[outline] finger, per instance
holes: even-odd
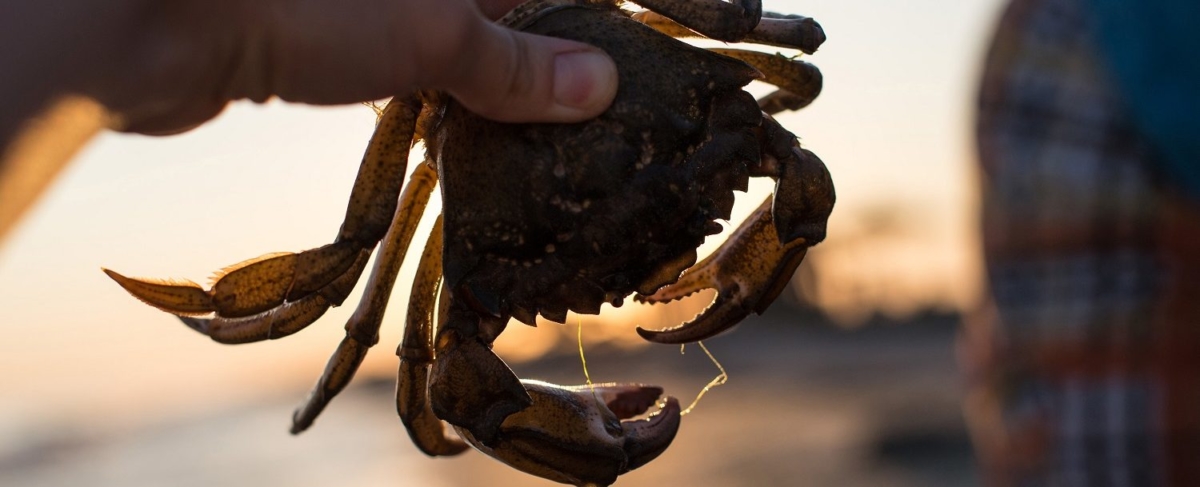
[[[451,71],[440,79],[442,86],[469,109],[485,117],[505,122],[572,122],[594,117],[607,108],[615,96],[618,81],[615,64],[606,54],[594,47],[577,42],[522,33],[491,24],[480,26],[474,48],[462,53],[456,65],[448,66]]]
[[[233,76],[236,85],[249,88],[236,90],[235,98],[276,95],[286,100],[314,103],[343,103],[407,93],[420,87],[447,91],[471,110],[485,117],[508,122],[572,122],[594,117],[608,107],[616,93],[616,67],[604,53],[586,44],[516,32],[487,20],[475,0],[415,0],[401,9],[380,5],[394,0],[351,0],[336,3],[336,10],[313,8],[288,11],[289,15],[272,15],[266,18],[274,35],[267,49],[249,49],[238,71],[252,76]],[[486,0],[492,14],[511,6],[512,0]],[[270,59],[268,71],[243,68]]]
[[[189,131],[214,118],[226,108],[227,103],[219,99],[205,98],[198,98],[188,103],[184,103],[168,111],[137,117],[119,116],[116,124],[112,128],[118,131],[158,136],[174,135]]]
[[[125,73],[106,85],[115,96],[96,96],[126,120],[125,130],[147,133],[171,133],[185,130],[216,115],[228,100],[248,99],[260,102],[275,97],[290,101],[317,104],[342,104],[406,94],[420,88],[447,90],[472,111],[493,119],[512,122],[571,122],[593,117],[605,109],[615,95],[617,75],[612,61],[593,47],[574,42],[519,33],[490,22],[478,4],[486,4],[488,15],[498,15],[512,5],[515,0],[415,0],[397,5],[395,0],[315,0],[303,2],[259,2],[250,0],[230,2],[238,8],[213,12],[184,6],[199,2],[181,2],[148,22],[161,37],[147,36],[141,46],[158,46],[147,56],[131,56],[130,65],[106,72]]]

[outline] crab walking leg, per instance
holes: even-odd
[[[808,54],[813,54],[826,39],[825,33],[820,25],[811,18],[797,15],[787,15],[764,11],[758,24],[740,41],[796,49]],[[686,27],[655,11],[647,10],[633,14],[633,18],[665,34],[678,38],[700,37],[700,33]]]
[[[429,372],[434,359],[432,338],[437,299],[439,293],[442,275],[442,218],[439,214],[424,249],[410,295],[403,339],[396,352],[400,359],[396,395],[397,411],[413,442],[421,451],[430,456],[447,456],[459,454],[467,448],[467,444],[458,438],[448,435],[444,424],[433,412],[428,400],[427,387]]]
[[[409,183],[404,189],[389,230],[384,238],[360,303],[346,325],[346,335],[330,359],[322,376],[304,404],[293,415],[292,434],[299,433],[308,428],[333,397],[341,391],[352,379],[370,347],[378,343],[378,334],[397,275],[431,194],[437,182],[436,171],[426,162],[416,168]]]
[[[761,71],[767,77],[765,81],[782,88],[758,100],[760,108],[769,115],[788,110],[797,110],[810,104],[820,93],[822,86],[822,75],[815,66],[780,55],[773,55],[755,51],[713,48],[709,50],[745,61]],[[759,23],[744,40],[748,42],[798,49],[811,55],[827,39],[821,26],[808,17],[764,12]],[[677,38],[698,37],[700,34],[654,11],[647,10],[633,14],[633,18],[663,33]]]
[[[791,14],[782,14],[771,12],[763,12],[762,18],[755,28],[747,37],[747,41],[761,44],[798,49],[807,54],[813,54],[827,39],[822,27],[816,21],[809,17]]]
[[[290,301],[267,311],[246,317],[230,318],[218,316],[214,318],[197,318],[185,316],[179,317],[186,325],[220,343],[229,344],[248,343],[285,337],[297,332],[319,319],[331,306],[330,296],[345,296],[349,294],[365,267],[370,257],[370,251],[363,249],[352,267],[325,287],[321,292],[311,294],[295,301]]]
[[[109,269],[103,269],[105,273],[131,294],[145,303],[164,311],[181,316],[201,315],[215,312],[219,317],[240,318],[258,315],[276,308],[277,304],[263,301],[263,296],[280,295],[281,304],[293,288],[298,291],[292,302],[316,292],[339,305],[346,296],[328,285],[347,273],[361,272],[362,268],[355,268],[363,249],[354,249],[350,242],[338,242],[300,253],[279,253],[269,254],[234,265],[218,272],[217,281],[208,292],[192,282],[129,278]],[[290,273],[289,280],[269,279],[267,274],[277,274],[282,272]]]
[[[723,48],[709,48],[712,52],[744,61],[763,73],[765,82],[777,86],[780,90],[772,93],[759,100],[759,104],[763,111],[772,114],[785,110],[797,110],[810,104],[821,92],[823,85],[823,76],[817,67],[809,63],[778,54],[769,54],[763,52]]]
[[[408,153],[421,105],[414,96],[392,100],[387,107],[372,137],[358,173],[342,227],[334,243],[299,253],[283,253],[269,254],[231,266],[219,272],[211,289],[206,291],[194,283],[132,279],[104,270],[130,293],[150,305],[174,314],[187,316],[214,312],[220,318],[239,318],[257,315],[316,294],[321,294],[330,306],[338,306],[344,301],[362,269],[358,266],[363,252],[369,252],[386,232],[397,205],[397,197],[406,173]],[[315,320],[319,313],[310,311],[302,314]],[[263,339],[277,337],[264,333]]]
[[[734,326],[752,312],[761,313],[775,300],[801,262],[808,248],[824,239],[827,220],[835,200],[832,183],[825,165],[812,153],[798,147],[795,137],[768,116],[764,116],[761,138],[763,161],[751,168],[751,175],[774,177],[777,181],[775,194],[761,205],[729,238],[716,252],[684,273],[676,283],[666,286],[649,296],[634,296],[637,301],[651,303],[666,302],[682,298],[702,289],[713,288],[718,292],[715,301],[695,319],[677,327],[663,330],[638,329],[638,333],[647,340],[662,343],[689,343],[712,337]]]
[[[812,100],[794,94],[782,89],[778,89],[758,99],[757,101],[761,110],[768,115],[774,115],[781,112],[798,110],[808,105]]]
[[[666,18],[709,38],[727,42],[741,42],[759,25],[762,15],[761,0],[733,0],[729,2],[718,0],[633,0],[637,4]]]

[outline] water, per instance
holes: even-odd
[[[710,392],[684,421],[676,441],[659,459],[617,481],[620,487],[681,485],[698,486],[977,486],[972,456],[959,411],[960,399],[952,351],[953,324],[921,322],[844,331],[825,326],[800,325],[795,315],[773,310],[765,317],[749,320],[734,333],[706,342],[731,375],[729,383]],[[304,390],[268,393],[235,400],[219,409],[103,427],[104,418],[90,418],[94,427],[79,423],[8,425],[0,420],[0,485],[34,487],[77,486],[319,486],[336,485],[377,486],[557,485],[519,473],[472,450],[451,459],[429,459],[412,446],[393,410],[391,377],[361,377],[330,406],[312,429],[296,437],[286,433],[292,408],[303,398]],[[589,370],[596,381],[640,381],[662,384],[685,404],[718,372],[697,347],[680,356],[674,347],[651,347],[637,350],[588,349]],[[565,347],[556,355],[514,367],[521,376],[565,383],[583,382],[578,357]]]

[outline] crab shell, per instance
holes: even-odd
[[[621,82],[612,106],[597,118],[576,124],[508,124],[482,119],[448,98],[428,105],[427,157],[437,168],[443,196],[443,277],[448,304],[435,341],[436,357],[429,376],[429,396],[433,414],[458,428],[475,447],[491,452],[511,438],[504,425],[533,413],[531,393],[490,349],[511,316],[532,325],[537,315],[562,323],[568,310],[595,315],[605,301],[617,305],[632,292],[651,302],[669,301],[704,287],[718,287],[715,303],[695,320],[670,330],[638,332],[653,342],[694,342],[732,327],[752,311],[760,312],[777,296],[808,247],[823,239],[833,197],[828,172],[816,156],[799,148],[795,137],[769,118],[743,87],[763,74],[740,60],[682,43],[630,18],[618,8],[564,2],[511,14],[507,24],[534,33],[588,42],[606,51],[615,61]],[[745,190],[750,176],[771,176],[778,181],[772,204],[765,204],[711,257],[696,266],[696,248],[730,216],[735,190]],[[658,437],[674,436],[667,428],[659,428]]]
[[[617,305],[633,291],[650,294],[696,262],[695,250],[707,235],[721,229],[713,220],[728,219],[736,190],[747,190],[748,164],[760,160],[755,129],[763,118],[756,101],[741,88],[761,75],[744,62],[673,40],[615,10],[571,6],[545,9],[529,16],[520,26],[524,31],[592,43],[615,59],[621,83],[611,108],[595,119],[576,124],[508,124],[482,119],[450,99],[429,138],[430,152],[437,164],[442,189],[445,230],[444,272],[446,283],[478,312],[499,316],[511,315],[531,325],[536,314],[564,323],[567,310],[595,315],[604,301]]]

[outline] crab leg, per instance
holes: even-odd
[[[365,265],[365,257],[386,232],[397,205],[397,197],[406,172],[408,151],[421,105],[415,97],[396,98],[387,106],[370,142],[352,191],[345,219],[335,243],[299,253],[270,254],[229,267],[219,273],[211,289],[205,290],[192,282],[175,282],[127,278],[109,270],[104,271],[135,297],[166,312],[186,316],[215,313],[213,321],[189,320],[188,325],[220,342],[239,343],[278,338],[302,329],[320,316],[328,306],[339,306],[349,294]]]
[[[428,392],[417,382],[426,374],[419,362],[428,360],[430,353],[404,346],[398,400],[402,417],[421,421],[410,433],[424,452],[429,442],[439,446],[455,445],[439,431],[439,418],[453,425],[459,436],[476,449],[517,469],[555,481],[579,485],[610,485],[620,475],[656,459],[672,442],[682,419],[678,400],[668,397],[659,410],[645,419],[632,419],[648,410],[660,398],[662,388],[633,384],[564,387],[547,383],[519,380],[491,350],[492,343],[509,318],[477,314],[443,288],[439,313],[440,325],[434,343],[434,362],[428,373]],[[405,345],[426,340],[429,332],[419,335],[406,329]],[[426,407],[414,402],[424,393],[430,399]],[[411,352],[414,367],[403,366]],[[430,320],[426,317],[418,322],[428,330]]]
[[[438,417],[454,425],[469,429],[481,442],[490,443],[494,440],[502,422],[507,417],[531,405],[531,400],[515,374],[491,349],[492,344],[504,329],[509,318],[478,314],[462,299],[461,292],[448,288],[446,319],[441,321],[434,341],[436,358],[429,379],[429,392],[432,409]]]
[[[749,168],[752,176],[767,176],[776,180],[772,203],[772,219],[779,241],[785,243],[801,238],[814,245],[825,239],[828,218],[836,201],[836,196],[830,175],[826,166],[814,153],[800,147],[795,135],[785,129],[769,115],[764,115],[760,135],[760,142],[763,147],[760,164]]]
[[[812,100],[806,97],[802,97],[781,89],[779,89],[761,97],[757,100],[760,108],[763,112],[770,115],[774,115],[784,111],[798,110],[808,105]]]
[[[717,296],[713,303],[696,318],[677,327],[663,330],[638,329],[638,333],[647,340],[662,343],[688,343],[712,337],[734,326],[752,312],[761,313],[774,301],[801,262],[808,248],[824,239],[826,223],[835,199],[829,174],[823,163],[812,153],[799,147],[794,135],[784,129],[769,116],[764,115],[761,136],[763,161],[750,168],[752,175],[774,177],[777,181],[775,194],[761,205],[730,237],[716,252],[685,272],[676,283],[666,286],[649,296],[634,296],[639,302],[658,303],[672,301],[706,288],[716,288]]]
[[[406,335],[398,351],[401,359],[396,408],[416,445],[430,455],[449,455],[459,452],[459,442],[447,436],[440,421],[449,422],[463,440],[480,451],[519,470],[556,481],[580,485],[609,485],[619,476],[656,458],[672,443],[682,420],[678,401],[667,396],[660,409],[642,420],[633,418],[648,411],[662,395],[662,388],[635,384],[612,384],[570,387],[519,379],[490,348],[510,318],[475,312],[451,287],[443,285],[438,306],[437,336],[431,340],[433,302],[441,272],[437,232],[424,252],[411,299]]]
[[[813,54],[826,39],[825,33],[820,25],[811,18],[797,15],[787,15],[763,11],[759,21],[744,39],[737,39],[741,42],[749,42],[773,46],[798,49],[807,54]],[[693,30],[652,9],[635,13],[633,18],[661,32],[676,38],[698,37],[702,34]],[[636,2],[644,6],[644,2]]]
[[[186,325],[220,343],[231,344],[247,343],[284,337],[299,331],[314,322],[328,310],[331,303],[327,294],[338,296],[348,295],[365,267],[370,255],[370,251],[362,250],[351,268],[326,286],[324,293],[315,293],[258,314],[244,317],[230,318],[218,316],[214,318],[200,318],[184,316],[179,317]]]
[[[769,114],[777,113],[784,110],[797,110],[808,105],[820,94],[823,84],[823,76],[817,67],[809,63],[778,54],[770,54],[762,52],[737,49],[709,48],[712,52],[741,60],[751,65],[763,73],[765,82],[781,88],[759,100],[760,109]]]
[[[729,2],[718,0],[633,0],[639,5],[679,24],[712,39],[728,42],[741,42],[760,22],[762,15],[761,0],[733,0]]]
[[[431,365],[435,359],[432,340],[434,314],[442,277],[442,218],[439,214],[422,254],[415,281],[411,290],[403,340],[397,351],[400,360],[396,396],[397,411],[415,445],[423,452],[431,456],[448,456],[460,453],[467,448],[466,443],[456,437],[447,435],[443,423],[433,412],[428,401],[427,385]]]
[[[293,415],[292,433],[299,433],[308,428],[333,397],[341,391],[353,377],[370,347],[378,342],[378,334],[397,275],[431,194],[437,182],[436,171],[426,162],[417,167],[404,190],[390,228],[383,240],[380,249],[363,295],[357,308],[345,326],[346,336],[331,357],[323,374],[306,401]]]
[[[424,332],[406,331],[397,404],[403,418],[414,418],[409,434],[423,451],[429,452],[426,441],[440,447],[456,448],[456,441],[445,437],[439,418],[450,423],[461,438],[481,452],[522,471],[556,481],[577,485],[610,485],[620,475],[649,462],[662,453],[673,440],[681,423],[681,409],[677,400],[667,396],[660,409],[643,419],[633,419],[655,406],[663,392],[660,387],[636,384],[603,384],[592,386],[565,386],[518,379],[491,350],[492,342],[502,329],[508,317],[479,316],[457,303],[444,286],[438,313],[440,324],[433,351],[407,347],[411,343],[426,344],[429,337],[428,303],[422,307],[418,324]],[[420,364],[434,354],[433,368]],[[425,406],[416,402],[426,393],[429,401]],[[428,376],[428,391],[417,381]],[[428,301],[432,294],[424,290],[422,300]],[[413,367],[405,369],[410,353]]]
[[[760,108],[769,115],[788,110],[797,110],[810,104],[821,91],[822,76],[815,66],[780,55],[774,55],[753,51],[714,48],[709,50],[745,61],[759,70],[767,77],[765,81],[782,88],[759,99]],[[827,39],[820,25],[808,17],[763,12],[761,20],[744,40],[748,42],[798,49],[811,55]],[[656,12],[648,10],[633,14],[633,18],[665,34],[679,38],[696,37],[700,34]]]

